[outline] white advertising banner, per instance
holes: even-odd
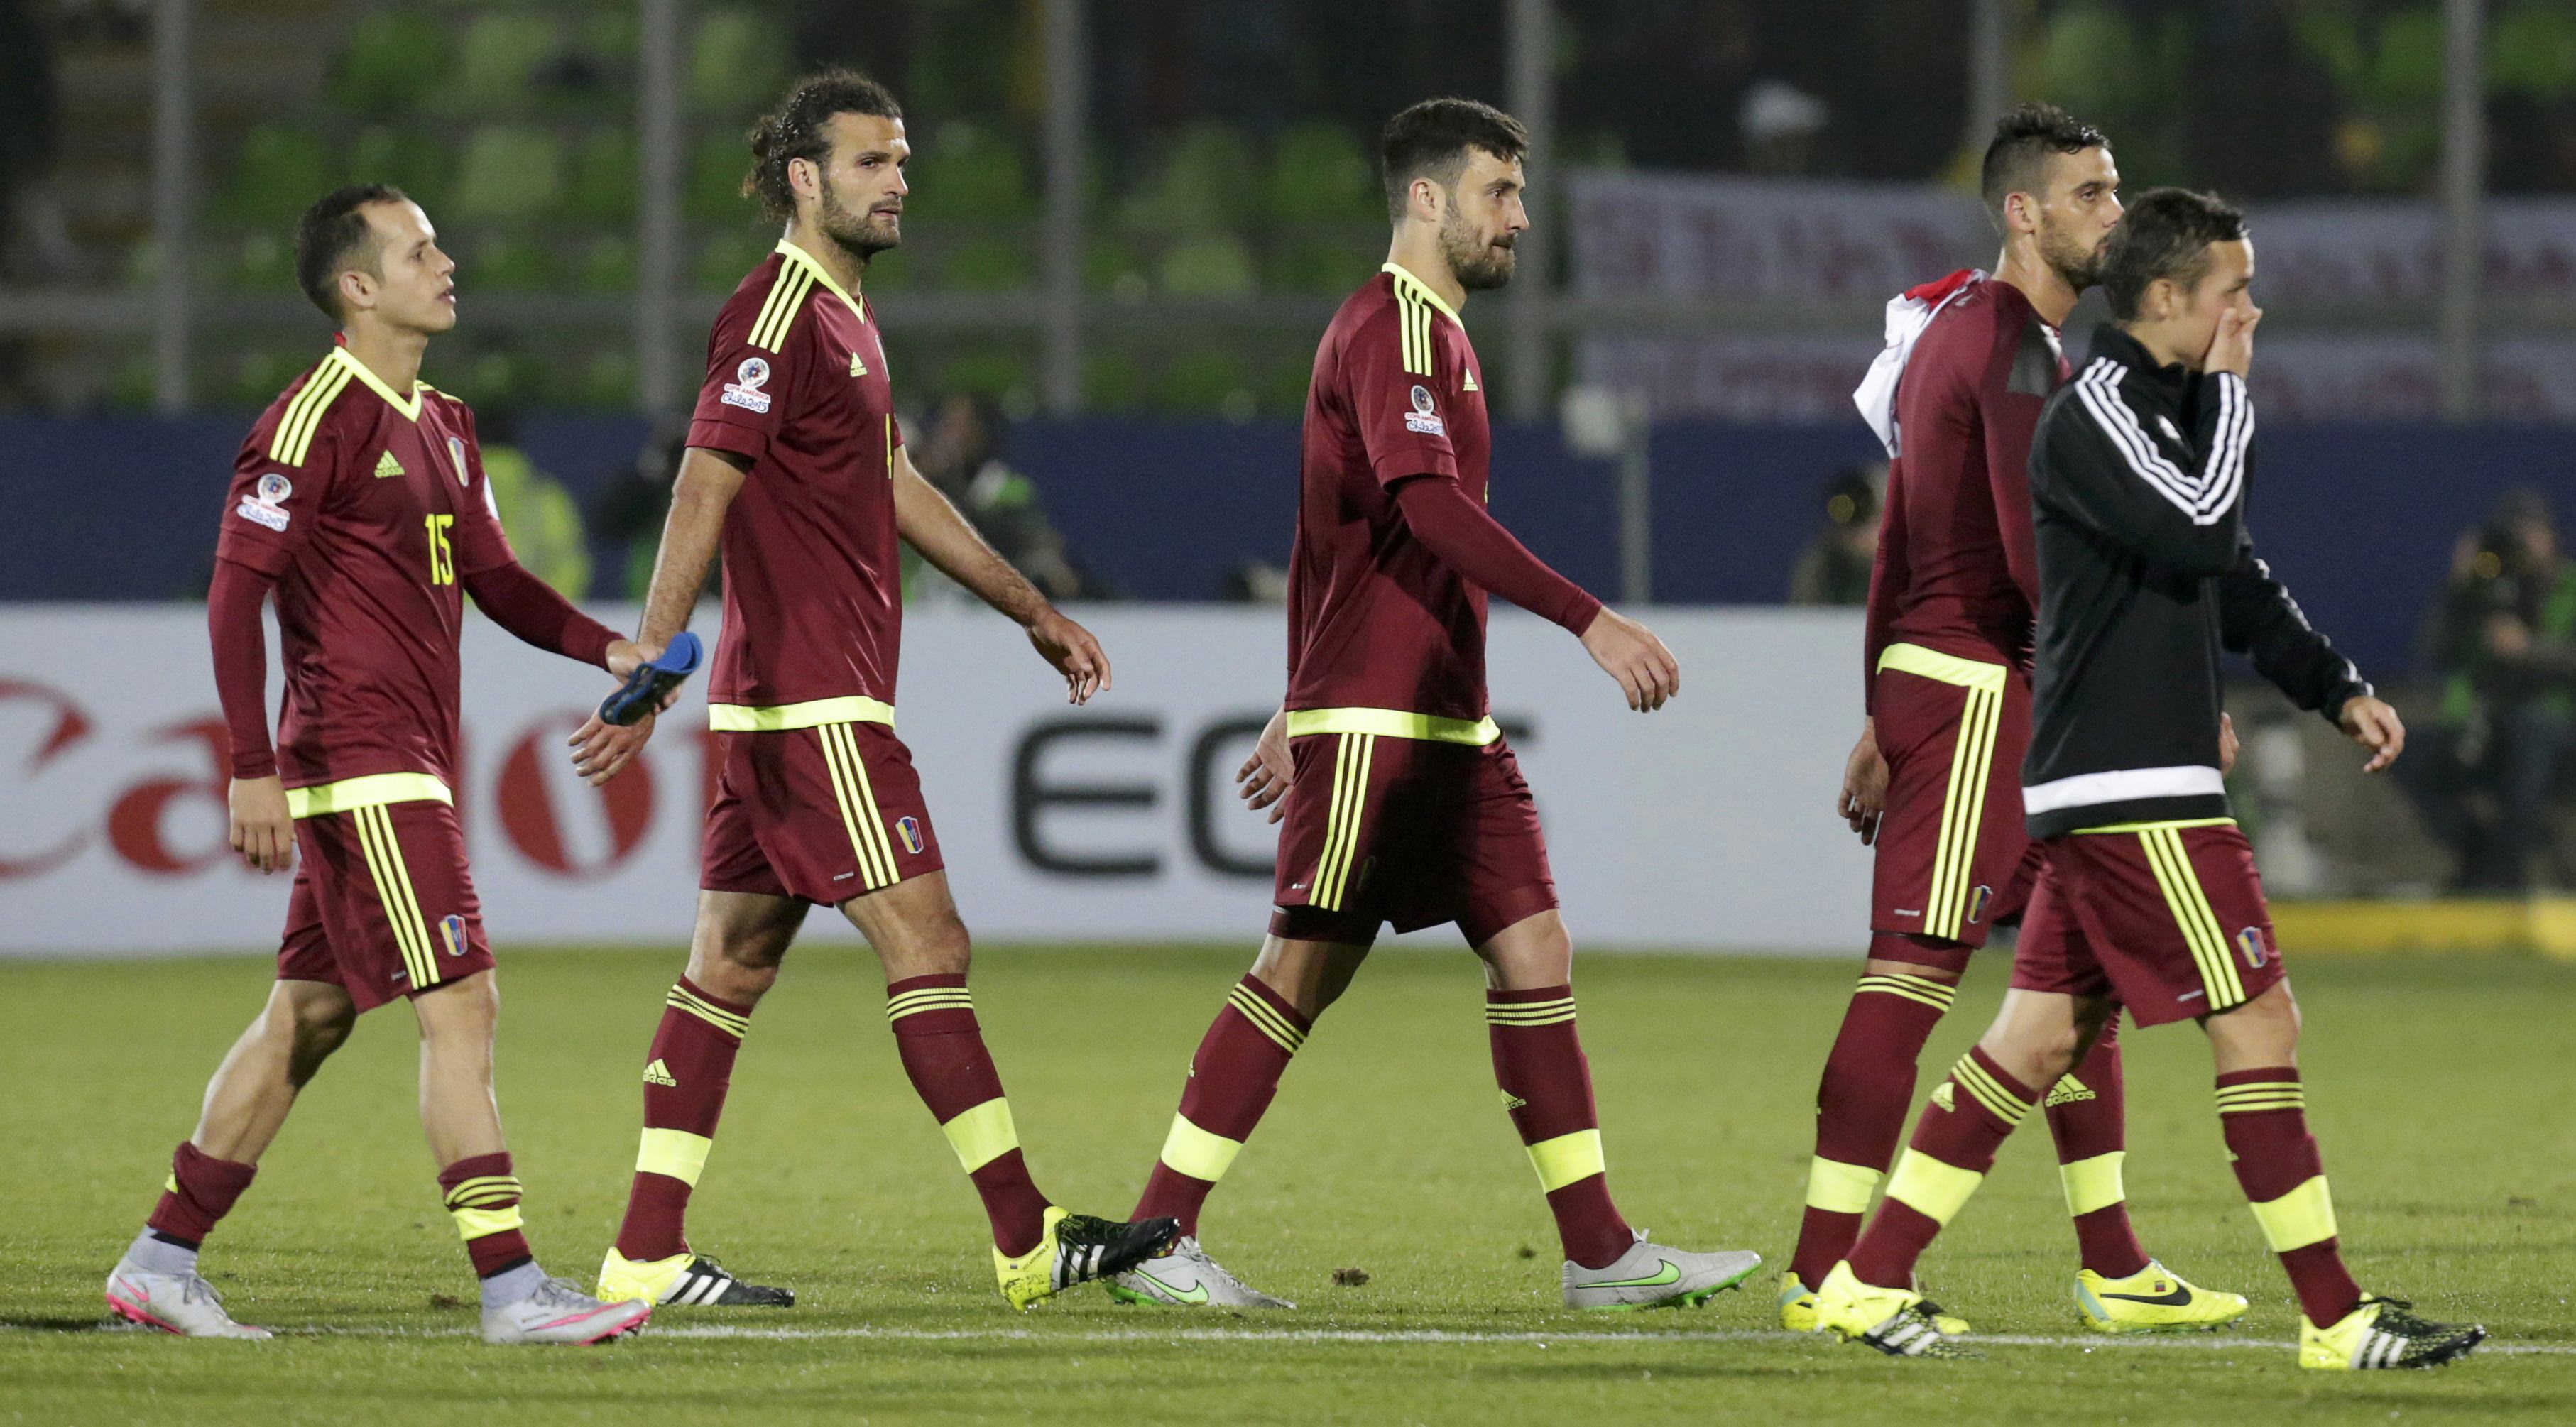
[[[1198,940],[1256,943],[1268,916],[1273,831],[1232,797],[1233,774],[1281,691],[1282,619],[1275,609],[1103,607],[1080,612],[1111,652],[1117,687],[1077,709],[1013,625],[981,612],[921,613],[908,622],[897,731],[913,751],[962,913],[980,938],[1011,941]],[[1652,618],[1684,668],[1684,696],[1655,716],[1632,715],[1573,638],[1513,611],[1497,614],[1492,639],[1494,705],[1537,792],[1566,914],[1581,944],[1705,950],[1850,951],[1864,938],[1868,858],[1830,809],[1859,715],[1858,618],[1849,612],[1665,610]],[[81,955],[275,947],[289,882],[248,872],[225,848],[223,735],[209,676],[201,608],[19,605],[0,618],[0,955]],[[599,792],[572,776],[563,741],[605,690],[605,677],[528,648],[476,617],[465,641],[465,771],[458,804],[494,944],[686,942],[710,775],[702,689],[694,682],[637,766]],[[854,936],[829,913],[810,918],[808,935]]]

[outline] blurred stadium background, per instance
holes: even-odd
[[[1131,601],[1137,669],[1181,605],[1277,599],[1306,369],[1320,324],[1383,250],[1370,144],[1389,109],[1443,90],[1495,99],[1534,123],[1538,204],[1518,283],[1472,314],[1504,415],[1497,506],[1543,555],[1592,587],[1726,641],[1765,628],[1813,631],[1709,680],[1816,688],[1799,751],[1741,788],[1821,808],[1856,684],[1843,625],[1783,624],[1757,607],[1856,600],[1876,515],[1874,445],[1847,402],[1891,292],[1993,253],[1966,182],[1991,115],[2023,96],[2063,101],[2110,131],[2129,186],[2188,181],[2250,204],[2264,259],[2262,534],[2274,564],[2417,728],[2404,779],[2360,780],[2326,728],[2247,688],[2240,796],[2282,898],[2288,941],[2563,943],[2548,893],[2576,883],[2576,574],[2554,537],[2576,407],[2576,9],[2559,0],[1933,0],[1891,6],[1793,3],[904,0],[865,5],[695,0],[4,0],[0,12],[0,449],[8,450],[0,600],[169,609],[203,589],[218,481],[248,416],[309,361],[326,334],[291,285],[292,215],[339,181],[390,178],[424,200],[462,262],[463,325],[431,353],[429,375],[481,411],[514,541],[559,588],[611,603],[639,593],[707,317],[772,237],[736,193],[745,124],[801,65],[852,61],[888,79],[908,104],[919,155],[906,245],[870,272],[922,461],[1060,598]],[[24,640],[6,668],[9,793],[61,821],[69,719],[103,716],[66,696],[89,640],[73,625]],[[171,797],[150,837],[105,815],[91,851],[147,879],[233,879],[205,857],[207,800]],[[33,899],[72,838],[22,828],[0,841],[0,900]],[[181,726],[203,692],[142,714],[165,681],[104,696],[156,729]],[[1237,625],[1262,654],[1225,706],[1259,710],[1275,628]],[[907,702],[940,686],[939,638],[920,635]],[[572,822],[628,816],[561,789]],[[934,577],[914,582],[917,609],[955,603]],[[1794,942],[1834,943],[1837,906]],[[1706,694],[1708,736],[1743,741]],[[1151,931],[1117,916],[1079,932]]]
[[[623,624],[648,569],[707,319],[773,237],[736,195],[746,125],[803,65],[851,62],[894,86],[917,145],[905,246],[869,271],[917,458],[1012,556],[1103,635],[1118,688],[1068,711],[1011,627],[917,576],[901,704],[978,954],[987,1020],[1046,1180],[1081,1207],[1124,1205],[1152,1154],[1189,1049],[1261,925],[1271,852],[1228,777],[1277,696],[1299,412],[1319,330],[1385,251],[1372,141],[1392,109],[1441,91],[1494,100],[1533,123],[1534,218],[1515,285],[1467,311],[1498,411],[1495,511],[1545,558],[1645,616],[1682,655],[1686,694],[1654,719],[1627,718],[1571,640],[1508,612],[1495,619],[1494,700],[1539,793],[1577,941],[1644,951],[1854,953],[1869,862],[1828,808],[1860,711],[1858,611],[1876,521],[1879,450],[1849,403],[1893,292],[1995,255],[1968,181],[1991,119],[2016,99],[2060,100],[2108,129],[2130,188],[2181,181],[2246,203],[2261,256],[2256,525],[2275,567],[2411,721],[2403,778],[2361,778],[2355,750],[2248,679],[2230,698],[2247,746],[2234,781],[2313,1020],[2305,1061],[2350,1240],[2371,1282],[2497,1329],[2500,1360],[2355,1396],[2290,1381],[2291,1308],[2208,1133],[2205,1055],[2189,1035],[2132,1038],[2133,1186],[2161,1253],[2257,1298],[2252,1337],[2100,1357],[2070,1337],[2059,1190],[2028,1146],[1949,1241],[1939,1290],[2013,1343],[1976,1388],[1976,1420],[2334,1421],[2419,1407],[2457,1421],[2568,1421],[2565,1096],[2533,1063],[2576,971],[2576,876],[2576,577],[2556,524],[2576,497],[2576,4],[2528,0],[0,0],[0,991],[28,1025],[0,1043],[15,1114],[0,1251],[0,1416],[444,1422],[466,1401],[580,1419],[759,1411],[762,1421],[1048,1414],[1061,1420],[1663,1418],[1960,1415],[1962,1378],[1891,1380],[1875,1356],[1776,1335],[1766,1291],[1675,1321],[1607,1326],[1557,1315],[1542,1218],[1482,1067],[1468,966],[1393,957],[1330,1019],[1221,1200],[1228,1260],[1308,1306],[1283,1332],[1118,1314],[1094,1297],[1005,1324],[985,1292],[976,1218],[875,1030],[870,964],[846,945],[798,954],[799,993],[766,1008],[701,1215],[713,1247],[806,1293],[790,1329],[677,1321],[569,1382],[550,1360],[456,1367],[461,1269],[429,1204],[406,1106],[409,1029],[379,1016],[315,1089],[211,1264],[243,1317],[343,1332],[232,1360],[95,1335],[97,1276],[142,1209],[200,1078],[263,990],[255,959],[84,964],[79,956],[271,949],[286,891],[230,859],[202,603],[224,479],[249,418],[328,341],[288,271],[293,216],[338,182],[391,179],[422,199],[460,261],[461,327],[431,347],[426,377],[476,404],[510,536],[540,575]],[[684,717],[604,793],[581,787],[558,754],[598,682],[469,620],[464,815],[492,938],[512,965],[500,1077],[550,1266],[576,1275],[609,1233],[632,1157],[633,1060],[684,936],[709,764]],[[1669,955],[1593,961],[1584,1006],[1623,1202],[1681,1242],[1750,1244],[1783,1261],[1810,1142],[1809,1086],[1849,987],[1850,964]],[[1927,1066],[1965,1047],[1983,1010],[1949,1017]],[[1962,1006],[1990,1005],[2005,963],[1984,957]]]

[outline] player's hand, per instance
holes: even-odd
[[[600,786],[618,774],[648,744],[659,714],[649,712],[632,725],[621,726],[606,724],[595,711],[568,740],[576,773],[592,786]]]
[[[1286,734],[1285,709],[1273,714],[1257,741],[1253,754],[1238,771],[1238,794],[1252,812],[1270,808],[1269,823],[1275,824],[1283,820],[1286,810],[1283,800],[1294,782],[1294,765]]]
[[[1890,770],[1876,740],[1874,718],[1865,718],[1863,732],[1847,759],[1837,810],[1866,847],[1873,844],[1878,831],[1890,780]]]
[[[266,875],[289,870],[293,864],[294,826],[280,776],[272,776],[231,780],[228,791],[229,842],[250,867]]]
[[[1580,638],[1583,645],[1601,668],[1619,683],[1632,710],[1651,713],[1679,692],[1678,661],[1664,643],[1645,626],[1604,606]]]
[[[1067,683],[1070,704],[1085,704],[1094,695],[1112,687],[1111,665],[1096,639],[1087,629],[1051,607],[1026,627],[1029,639],[1036,651],[1063,675]]]
[[[621,682],[638,667],[658,657],[663,651],[663,645],[645,645],[619,638],[608,646],[604,661],[608,671]],[[667,699],[662,707],[669,707]]]
[[[2229,372],[2244,378],[2250,371],[2253,334],[2263,315],[2260,309],[2229,309],[2220,315],[2217,330],[2203,364],[2205,372]]]
[[[2392,707],[2374,696],[2362,695],[2348,700],[2339,714],[2338,724],[2356,742],[2373,751],[2373,755],[2364,766],[2365,773],[2376,773],[2390,766],[2402,752],[2406,735],[2401,719]]]
[[[2224,777],[2231,774],[2239,751],[2239,740],[2233,728],[2231,716],[2222,711],[2219,732],[2219,769]]]

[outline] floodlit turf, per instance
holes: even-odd
[[[152,1200],[208,1072],[265,992],[255,960],[0,964],[7,1130],[0,1177],[0,1421],[207,1423],[902,1421],[1034,1415],[1068,1421],[1671,1421],[2120,1422],[2576,1421],[2576,1130],[2563,1054],[2576,967],[2502,958],[2302,963],[2309,1097],[2353,1262],[2365,1285],[2492,1328],[2497,1350],[2443,1373],[2328,1376],[2293,1370],[2294,1308],[2225,1167],[2200,1037],[2187,1026],[2130,1036],[2131,1192],[2148,1247],[2203,1284],[2248,1291],[2257,1305],[2240,1338],[2081,1341],[2068,1302],[2072,1242],[2038,1120],[1924,1266],[1928,1288],[2000,1341],[1976,1364],[1909,1363],[1771,1330],[1770,1290],[1795,1235],[1815,1072],[1855,968],[1823,962],[1597,957],[1577,977],[1617,1195],[1632,1220],[1681,1245],[1757,1247],[1771,1263],[1749,1289],[1687,1314],[1582,1316],[1558,1306],[1553,1233],[1490,1080],[1474,965],[1462,954],[1387,953],[1317,1030],[1206,1220],[1210,1248],[1251,1283],[1299,1301],[1298,1312],[1246,1317],[1113,1306],[1095,1289],[1017,1316],[995,1297],[976,1202],[897,1067],[866,954],[820,945],[801,951],[755,1021],[692,1222],[698,1247],[801,1294],[796,1310],[667,1310],[642,1339],[594,1350],[487,1349],[470,1337],[472,1288],[412,1113],[412,1027],[399,1008],[372,1015],[313,1087],[205,1262],[235,1313],[292,1335],[249,1346],[104,1330],[98,1283]],[[1243,951],[987,950],[977,995],[1039,1182],[1069,1207],[1123,1213],[1159,1147],[1190,1052],[1246,957]],[[614,1229],[634,1148],[638,1065],[677,951],[507,954],[501,1084],[535,1246],[554,1271],[587,1280]],[[1981,1029],[2002,979],[1982,965],[1925,1059],[1937,1072]]]

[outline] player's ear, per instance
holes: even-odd
[[[345,269],[338,275],[337,282],[344,314],[352,315],[373,305],[376,283],[370,275],[360,269]]]
[[[800,158],[790,158],[786,172],[792,192],[801,197],[812,198],[820,195],[820,166],[810,159]]]
[[[1409,186],[1409,205],[1412,216],[1436,223],[1442,218],[1445,195],[1439,184],[1427,176],[1416,176]]]

